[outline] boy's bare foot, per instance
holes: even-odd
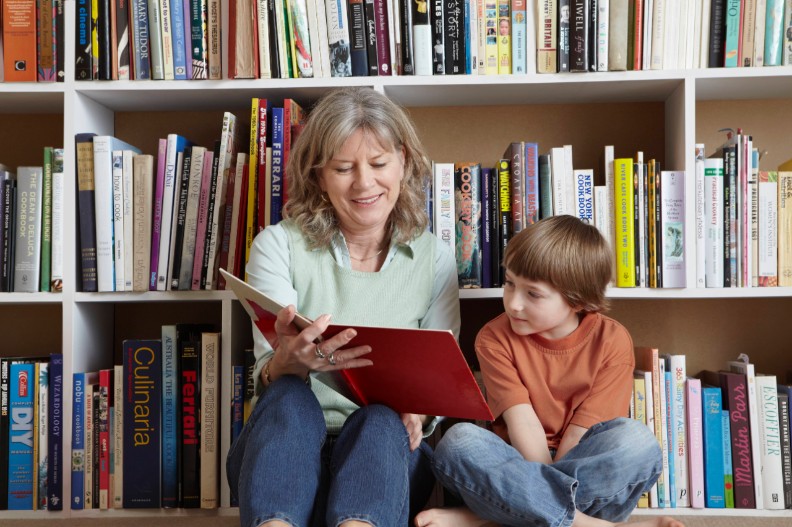
[[[480,527],[495,526],[495,524],[479,518],[470,510],[464,506],[459,508],[436,508],[422,511],[415,517],[415,527]]]
[[[621,523],[616,526],[620,526],[622,525],[632,527],[685,527],[683,523],[680,521],[670,517],[658,517],[654,518],[649,518],[637,522]]]

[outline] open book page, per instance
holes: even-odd
[[[328,327],[323,336],[328,339],[348,328],[353,328],[358,334],[346,347],[369,345],[373,350],[365,356],[373,362],[372,366],[319,373],[315,378],[359,405],[383,404],[400,413],[410,413],[483,420],[492,420],[492,415],[469,367],[451,331],[403,328],[390,328],[334,324]],[[285,307],[263,293],[221,269],[228,288],[233,290],[249,316],[271,344],[276,341],[274,326],[277,312]],[[311,324],[310,320],[298,314],[293,323],[301,329]]]

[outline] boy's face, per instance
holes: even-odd
[[[507,269],[505,276],[503,302],[512,330],[517,334],[523,336],[536,334],[547,339],[557,339],[565,337],[572,333],[577,327],[579,323],[578,311],[569,305],[560,293],[546,282],[529,280],[518,276]]]

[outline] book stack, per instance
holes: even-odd
[[[63,354],[52,354],[46,357],[0,357],[0,436],[0,510],[63,510],[63,504],[63,381]]]
[[[743,354],[738,361],[729,361],[721,371],[704,370],[693,377],[687,376],[685,355],[662,355],[654,348],[636,348],[636,365],[631,416],[644,423],[655,433],[663,454],[663,471],[657,483],[639,502],[639,507],[664,508],[684,507],[705,508],[778,509],[792,508],[792,465],[789,398],[792,393],[790,384],[779,383],[776,376],[757,374],[754,366]]]
[[[71,509],[150,508],[217,508],[219,496],[219,413],[217,404],[221,387],[219,371],[220,357],[220,334],[205,324],[163,325],[160,339],[126,339],[122,345],[123,363],[100,371],[74,374],[71,481]]]

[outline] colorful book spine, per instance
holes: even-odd
[[[723,449],[722,397],[720,387],[702,386],[702,421],[704,464],[705,507],[710,508],[725,508],[724,456]]]
[[[741,65],[740,46],[741,26],[742,4],[741,0],[726,0],[726,14],[725,53],[725,58],[724,67],[737,67]]]
[[[99,488],[98,499],[99,509],[105,510],[111,507],[111,499],[110,478],[111,462],[110,458],[111,444],[110,411],[112,398],[114,373],[113,369],[103,369],[99,371],[98,398],[98,418],[95,424],[98,430],[98,468]]]
[[[71,510],[79,510],[84,508],[83,494],[85,466],[85,432],[84,428],[85,410],[85,373],[73,373],[72,431],[71,476]]]
[[[124,372],[124,415],[131,417],[124,420],[124,443],[123,508],[157,508],[161,506],[160,455],[161,431],[162,363],[162,349],[160,340],[126,340],[122,343]]]
[[[668,503],[671,508],[676,508],[677,504],[677,496],[676,471],[675,467],[676,463],[677,436],[675,432],[674,409],[674,394],[673,375],[665,365],[664,379],[666,398],[667,431],[666,440],[668,447],[668,473],[669,499]]]
[[[731,441],[731,421],[730,412],[724,409],[722,413],[723,434],[724,470],[724,487],[726,508],[735,508],[734,482],[733,461]]]
[[[724,167],[723,158],[708,158],[704,160],[704,181],[705,237],[705,287],[723,287],[724,281],[724,187]]]
[[[162,508],[174,508],[178,506],[178,472],[177,443],[179,435],[177,406],[178,402],[178,377],[176,341],[176,325],[162,325],[162,332],[162,434],[161,438],[162,444],[161,454],[162,472]]]
[[[660,185],[661,191],[660,231],[658,235],[662,237],[662,254],[658,255],[662,261],[662,287],[667,288],[683,288],[687,286],[686,273],[685,198],[685,171],[661,171],[660,175],[661,181]]]
[[[748,389],[744,374],[721,372],[721,386],[725,396],[725,408],[729,411],[730,419],[734,485],[734,502],[736,508],[751,509],[756,507],[754,488],[755,474],[752,460],[750,424],[748,413]]]
[[[284,182],[284,141],[285,137],[284,126],[288,126],[284,121],[284,109],[272,107],[272,149],[271,176],[272,178],[270,204],[271,202],[270,220],[270,224],[275,225],[281,220],[283,200]]]
[[[493,266],[492,255],[492,234],[498,232],[493,229],[493,209],[495,204],[493,200],[494,196],[493,191],[493,175],[494,171],[490,168],[481,167],[481,181],[480,185],[481,193],[481,241],[482,283],[482,288],[491,288],[493,283],[492,278],[492,270]]]
[[[574,169],[575,199],[575,212],[577,217],[586,224],[594,224],[594,198],[593,194],[594,190],[594,174],[592,169]]]
[[[170,9],[172,32],[174,80],[187,80],[187,57],[186,53],[188,48],[185,44],[186,33],[185,32],[185,17],[184,4],[183,0],[170,0]]]
[[[616,283],[618,287],[636,287],[635,258],[635,231],[633,221],[634,200],[633,189],[633,160],[628,158],[619,158],[614,160],[614,197],[616,225],[616,262],[617,278]]]
[[[189,336],[180,332],[178,343],[180,358],[181,410],[181,438],[180,493],[179,506],[186,508],[200,508],[200,424],[199,399],[201,391],[200,342]]]
[[[51,354],[49,365],[48,405],[49,411],[48,420],[48,453],[47,488],[46,493],[48,510],[63,510],[63,402],[63,354]]]
[[[690,507],[700,509],[705,507],[704,469],[702,407],[702,388],[700,379],[688,378],[685,383],[686,393],[687,442],[689,449],[688,464]]]
[[[33,474],[36,466],[33,454],[35,409],[34,408],[34,398],[36,381],[34,364],[15,361],[10,364],[9,403],[10,425],[9,429],[8,506],[8,510],[32,510],[34,505],[33,496]]]
[[[481,288],[481,214],[480,165],[473,163],[457,163],[454,168],[455,205],[456,259],[459,286],[463,288]]]
[[[52,184],[54,156],[52,147],[44,147],[44,158],[42,178],[42,186],[41,191],[42,197],[41,216],[42,214],[41,229],[40,273],[38,290],[42,292],[50,292],[51,282],[52,230]]]
[[[524,189],[525,194],[524,198],[524,226],[538,222],[540,218],[540,194],[538,154],[538,143],[525,142],[524,145],[524,178],[525,182]]]

